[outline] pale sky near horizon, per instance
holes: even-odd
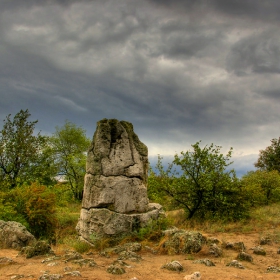
[[[223,147],[225,152],[232,146],[234,150],[234,167],[242,173],[252,169],[260,150],[270,145],[270,139],[279,137],[280,107],[280,1],[272,0],[127,0],[37,0],[0,0],[0,118],[16,113],[21,109],[29,109],[33,120],[38,119],[37,129],[44,134],[52,134],[57,126],[62,126],[66,119],[84,128],[90,138],[94,134],[97,121],[106,118],[114,118],[131,122],[141,141],[148,146],[151,160],[159,154],[167,157],[181,151],[189,150],[194,143],[201,140],[203,145],[214,143]]]

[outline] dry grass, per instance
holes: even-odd
[[[182,209],[167,212],[167,216],[175,227],[206,232],[211,233],[244,233],[263,232],[265,229],[276,232],[275,233],[276,238],[280,240],[280,203],[276,203],[271,205],[267,206],[260,207],[252,210],[250,214],[250,218],[244,220],[233,222],[228,222],[208,220],[206,221],[190,220],[186,220],[185,214]]]

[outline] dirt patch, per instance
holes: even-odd
[[[52,274],[59,274],[63,275],[63,279],[75,279],[108,280],[118,279],[123,280],[129,280],[134,277],[139,280],[172,280],[183,279],[185,275],[191,274],[196,271],[201,272],[201,280],[231,280],[235,279],[258,280],[271,280],[280,279],[280,273],[267,273],[267,268],[270,266],[280,267],[280,256],[277,252],[280,245],[276,243],[262,245],[266,252],[266,256],[253,254],[253,250],[249,249],[259,245],[260,240],[260,236],[257,232],[253,234],[223,234],[207,235],[207,238],[211,237],[216,238],[222,242],[243,242],[246,247],[246,252],[252,255],[253,263],[240,261],[246,269],[241,269],[225,266],[231,261],[237,258],[238,252],[233,250],[229,250],[223,249],[223,255],[220,257],[215,257],[209,253],[209,247],[205,245],[199,253],[184,255],[162,255],[154,254],[144,248],[138,253],[143,259],[137,262],[126,260],[125,273],[121,275],[113,275],[107,272],[107,269],[119,256],[114,254],[109,257],[102,256],[95,252],[88,254],[83,254],[84,259],[92,258],[96,264],[95,266],[82,266],[78,263],[70,262],[64,262],[63,258],[45,262],[41,262],[47,258],[46,256],[39,256],[28,259],[21,255],[19,255],[17,250],[0,249],[0,258],[5,257],[12,259],[14,262],[4,264],[0,264],[0,279],[13,279],[13,276],[18,275],[18,279],[37,279],[45,272]],[[183,273],[160,268],[165,264],[175,260],[178,261],[184,268]],[[195,263],[193,261],[206,258],[210,260],[216,265],[208,267],[204,264]],[[52,247],[57,256],[62,256],[65,252],[59,247]],[[77,277],[64,274],[68,271],[79,271],[81,276]]]

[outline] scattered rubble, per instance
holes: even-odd
[[[280,267],[272,266],[270,266],[267,268],[267,272],[278,273],[280,273]]]
[[[240,252],[237,257],[238,260],[248,261],[249,262],[253,262],[253,259],[251,255],[245,252]]]
[[[213,243],[212,245],[211,243],[209,250],[209,254],[214,256],[217,257],[221,257],[223,255],[223,251],[222,250],[217,244]]]
[[[259,255],[264,255],[265,256],[266,255],[266,251],[261,246],[257,246],[257,247],[250,248],[252,249],[254,254]]]
[[[54,253],[51,248],[50,244],[49,244],[45,241],[37,241],[31,246],[27,246],[22,248],[20,254],[22,254],[26,255],[26,258],[31,258],[35,256],[43,255],[47,255],[49,254],[53,255]]]
[[[243,242],[228,242],[224,244],[224,248],[227,249],[231,249],[237,251],[242,252],[246,250],[246,248]]]
[[[199,272],[194,272],[194,273],[190,275],[186,275],[184,278],[184,280],[200,280],[201,278],[201,273]]]
[[[232,260],[231,262],[226,265],[226,266],[239,268],[240,269],[245,269],[245,268],[241,263],[236,260]]]
[[[196,260],[192,263],[196,263],[197,265],[197,263],[204,264],[209,267],[211,266],[215,266],[215,265],[211,260],[207,259],[199,259],[201,260]]]
[[[183,266],[178,261],[174,260],[175,261],[172,261],[168,263],[167,263],[160,268],[167,269],[172,271],[176,271],[180,272],[184,270]]]

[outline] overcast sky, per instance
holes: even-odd
[[[166,156],[191,149],[191,145],[200,140],[204,145],[213,143],[222,146],[225,152],[232,146],[234,150],[235,168],[244,172],[252,169],[260,150],[270,145],[270,139],[280,137],[280,0],[107,0],[23,0],[0,0],[0,120],[9,114],[13,115],[21,109],[29,109],[33,120],[38,119],[37,129],[44,134],[52,134],[57,126],[62,126],[66,119],[84,128],[91,138],[96,128],[96,122],[104,118],[114,118],[131,122],[141,141],[148,146],[151,159],[158,154]]]

